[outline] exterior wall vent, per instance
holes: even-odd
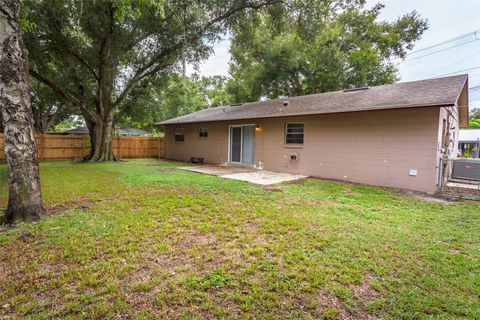
[[[230,107],[233,107],[240,106],[244,103],[237,103],[233,104],[230,104]]]
[[[283,106],[288,106],[289,105],[289,101],[288,100],[284,100],[283,102]]]
[[[365,86],[363,87],[358,87],[354,88],[344,89],[343,92],[350,92],[357,91],[366,90],[370,88],[371,87]]]

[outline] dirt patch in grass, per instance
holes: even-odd
[[[331,319],[354,320],[378,320],[378,317],[368,312],[363,310],[357,311],[349,311],[344,301],[335,295],[320,291],[318,298],[318,312],[322,315],[324,319]]]
[[[259,228],[258,224],[248,221],[245,222],[240,225],[242,226],[236,226],[236,229],[237,233],[244,232],[251,234],[257,234],[259,229]]]
[[[103,201],[101,200],[97,201],[93,201],[85,198],[75,201],[56,205],[50,208],[48,208],[46,214],[49,215],[59,214],[71,209],[75,209],[84,211],[88,210],[91,206],[97,202]]]
[[[454,248],[453,248],[448,251],[452,254],[460,254],[461,252],[461,250]]]
[[[271,187],[272,186],[266,186],[264,187],[260,187],[263,189],[269,192],[275,193],[276,192],[282,193],[283,191],[283,189]]]
[[[73,201],[70,201],[52,206],[47,208],[45,215],[53,215],[60,214],[72,209],[78,210],[84,212],[88,211],[91,207],[101,203],[107,203],[116,198],[112,196],[106,196],[99,199],[92,199],[90,196],[86,195],[87,196],[79,197]]]
[[[356,286],[353,287],[353,293],[356,298],[360,300],[366,300],[380,297],[380,295],[372,286],[370,280],[371,282],[372,277],[369,273],[364,277],[364,281],[360,284]]]
[[[199,234],[195,232],[194,232],[187,234],[179,241],[178,245],[181,247],[185,247],[190,248],[193,246],[213,245],[213,244],[218,241],[216,235],[212,234]]]
[[[51,207],[47,207],[43,215],[44,216],[57,215],[69,210],[74,209],[83,211],[87,211],[92,205],[103,200],[94,201],[83,197],[78,200],[60,204],[55,205]],[[15,223],[11,225],[3,225],[0,221],[0,232],[7,230],[9,228],[13,228],[18,225]],[[4,211],[1,208],[0,211]]]

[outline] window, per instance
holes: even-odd
[[[302,123],[287,123],[285,126],[285,143],[288,144],[303,144],[304,142],[304,124]]]
[[[208,132],[206,127],[202,127],[198,128],[198,137],[201,138],[206,139],[208,136]]]
[[[182,128],[175,128],[174,130],[175,142],[184,142],[185,138],[184,133],[184,129]]]

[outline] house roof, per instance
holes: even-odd
[[[75,127],[77,128],[69,129],[65,130],[60,133],[64,134],[88,134],[89,132],[88,128],[86,127]]]
[[[480,141],[480,129],[461,129],[459,132],[459,142],[475,142]]]
[[[409,82],[403,82],[366,88],[361,88],[286,98],[210,108],[158,123],[162,125],[229,120],[248,119],[302,115],[363,111],[418,107],[423,106],[454,106],[468,79],[468,74],[460,75]]]
[[[119,135],[138,136],[144,135],[148,135],[153,134],[150,132],[142,129],[132,128],[128,128],[126,129],[120,129],[116,130]]]
[[[150,132],[145,130],[133,128],[130,128],[126,129],[119,129],[115,132],[119,135],[133,136],[148,135],[152,133]],[[89,134],[89,131],[87,127],[76,127],[76,128],[65,130],[60,133],[64,134]]]

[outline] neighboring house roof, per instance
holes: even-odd
[[[135,136],[148,135],[152,134],[151,132],[141,129],[133,128],[129,128],[127,129],[120,129],[116,130],[117,134],[122,135]]]
[[[459,142],[475,142],[480,141],[480,129],[461,129],[459,132]]]
[[[64,134],[89,134],[89,131],[87,127],[76,127],[76,128],[65,130],[60,133]]]
[[[458,75],[454,76],[377,86],[368,88],[362,88],[316,94],[240,104],[206,109],[183,116],[161,122],[160,125],[216,121],[275,117],[333,113],[378,110],[430,106],[454,106],[468,79],[468,75]]]
[[[133,128],[130,128],[126,129],[119,129],[115,132],[119,135],[133,136],[148,135],[152,133],[150,132],[145,130]],[[89,134],[89,131],[87,127],[75,127],[77,128],[62,131],[62,134]]]

